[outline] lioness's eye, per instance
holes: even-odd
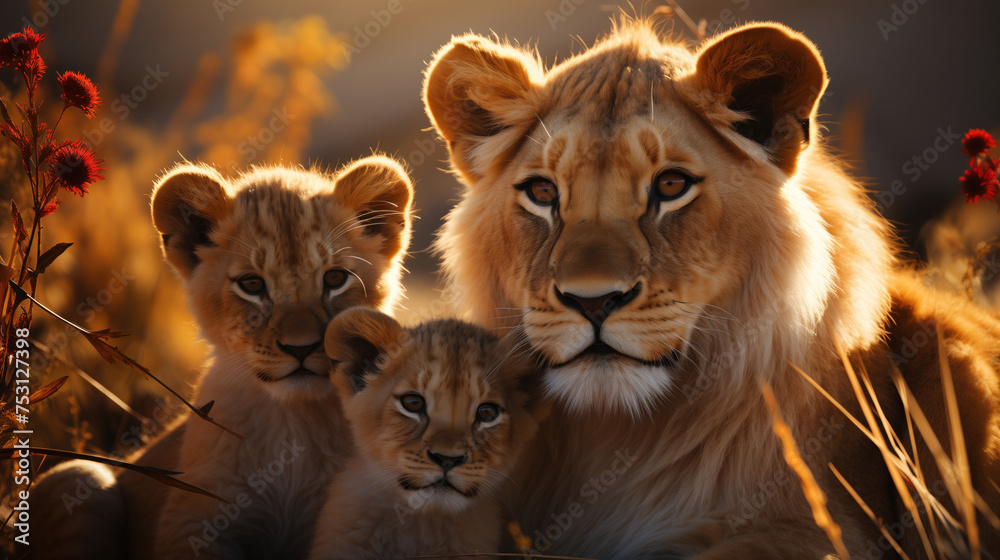
[[[531,201],[541,206],[548,206],[554,204],[558,197],[558,188],[554,183],[546,179],[538,177],[534,177],[517,185],[516,188],[525,192]]]
[[[478,408],[476,417],[477,421],[485,423],[494,421],[500,414],[500,407],[493,403],[483,403]]]
[[[685,194],[695,182],[693,178],[685,174],[675,170],[668,170],[658,175],[654,181],[653,188],[657,197],[662,200],[673,200],[678,198]]]
[[[336,268],[338,269],[331,269],[324,274],[323,280],[325,288],[330,289],[337,289],[344,286],[349,277],[349,272],[343,269]]]
[[[237,279],[236,282],[240,289],[249,295],[263,295],[266,290],[266,283],[260,276],[254,275],[248,275]]]
[[[414,394],[407,394],[400,397],[400,402],[403,408],[410,412],[419,413],[425,410],[425,401],[420,395]]]

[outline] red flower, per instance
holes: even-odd
[[[58,81],[62,89],[66,107],[74,106],[82,110],[88,117],[92,118],[100,102],[99,92],[91,80],[82,74],[74,72],[66,72],[58,76]]]
[[[10,66],[18,70],[24,71],[28,63],[39,57],[37,50],[40,43],[44,40],[45,36],[36,34],[32,28],[26,27],[22,32],[13,34],[0,41],[0,68]]]
[[[960,178],[963,191],[967,198],[967,202],[971,204],[977,203],[981,199],[990,200],[996,198],[1000,192],[996,171],[985,166],[977,166],[970,169],[966,170],[964,176]]]
[[[66,189],[75,194],[82,196],[88,192],[90,184],[104,178],[99,173],[102,169],[99,165],[101,161],[95,159],[94,154],[84,142],[77,140],[62,145],[56,149],[52,156],[49,174],[54,183]]]
[[[963,152],[972,158],[996,145],[994,140],[990,134],[984,130],[980,129],[971,129],[965,136],[962,141],[963,147]]]

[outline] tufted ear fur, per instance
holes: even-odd
[[[334,196],[340,203],[356,212],[359,220],[363,223],[366,233],[383,237],[382,249],[384,256],[390,259],[394,257],[409,245],[411,230],[411,216],[414,193],[412,184],[404,168],[394,160],[381,156],[371,156],[353,162],[337,174]]]
[[[155,185],[152,200],[152,217],[154,226],[160,234],[163,251],[166,259],[184,279],[188,279],[200,260],[196,252],[199,247],[212,245],[209,235],[229,209],[230,198],[225,189],[225,179],[211,167],[204,165],[181,164],[168,171]]]
[[[482,174],[481,167],[487,164],[477,162],[474,152],[480,140],[500,134],[512,128],[530,125],[536,119],[538,88],[544,74],[537,59],[520,50],[474,34],[467,34],[453,39],[436,54],[426,73],[423,96],[427,112],[439,134],[447,141],[453,164],[458,171],[473,180]]]
[[[695,73],[679,88],[717,124],[731,128],[740,135],[764,146],[774,164],[790,175],[794,172],[798,156],[810,140],[816,106],[827,84],[825,67],[816,46],[802,35],[779,24],[768,23],[747,25],[721,35],[702,48],[698,55]]]
[[[336,315],[327,328],[324,340],[324,347],[327,355],[334,364],[334,382],[340,391],[341,396],[345,398],[358,392],[366,386],[366,377],[379,374],[376,364],[381,356],[400,343],[403,330],[399,323],[387,315],[369,307],[354,307]]]

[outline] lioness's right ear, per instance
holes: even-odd
[[[353,394],[363,389],[367,384],[366,378],[378,374],[377,363],[382,356],[399,343],[403,330],[399,323],[389,316],[374,309],[366,307],[354,307],[334,316],[325,333],[324,346],[327,355],[334,364],[334,381],[344,396]]]
[[[187,279],[200,261],[196,251],[199,247],[213,245],[208,236],[228,210],[230,199],[223,185],[225,181],[221,175],[210,167],[202,165],[181,164],[167,172],[155,185],[152,200],[152,217],[154,226],[160,234],[164,256],[183,278]]]
[[[534,123],[538,109],[539,88],[544,74],[538,60],[528,53],[474,34],[468,34],[453,39],[436,54],[426,73],[423,96],[427,112],[439,134],[447,141],[454,168],[473,182],[484,174],[492,158],[487,156],[477,159],[475,153],[476,143],[486,137],[493,137],[512,145],[522,136],[517,130]],[[501,153],[506,150],[502,144],[489,151],[494,154]]]

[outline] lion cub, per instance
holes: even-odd
[[[375,156],[357,161],[334,176],[289,168],[260,168],[231,181],[205,166],[179,165],[158,182],[152,200],[153,222],[162,237],[165,256],[184,280],[189,306],[212,351],[212,362],[196,386],[195,403],[216,402],[211,413],[219,423],[243,435],[243,440],[195,417],[184,422],[177,467],[182,479],[226,499],[226,504],[204,496],[172,489],[161,513],[155,540],[156,558],[300,558],[306,554],[327,483],[351,453],[353,445],[330,379],[330,363],[323,352],[323,335],[329,320],[345,309],[359,305],[389,308],[398,296],[401,261],[409,241],[413,188],[404,170],[393,160]]]
[[[500,507],[490,498],[500,487],[525,443],[533,437],[542,411],[538,403],[530,399],[527,384],[533,381],[533,368],[525,356],[517,331],[500,340],[484,329],[454,320],[433,321],[406,330],[390,317],[370,309],[356,307],[333,319],[325,335],[325,348],[334,365],[334,377],[357,445],[357,454],[348,460],[344,471],[335,477],[318,521],[310,559],[393,559],[425,554],[450,554],[497,551],[500,537]]]

